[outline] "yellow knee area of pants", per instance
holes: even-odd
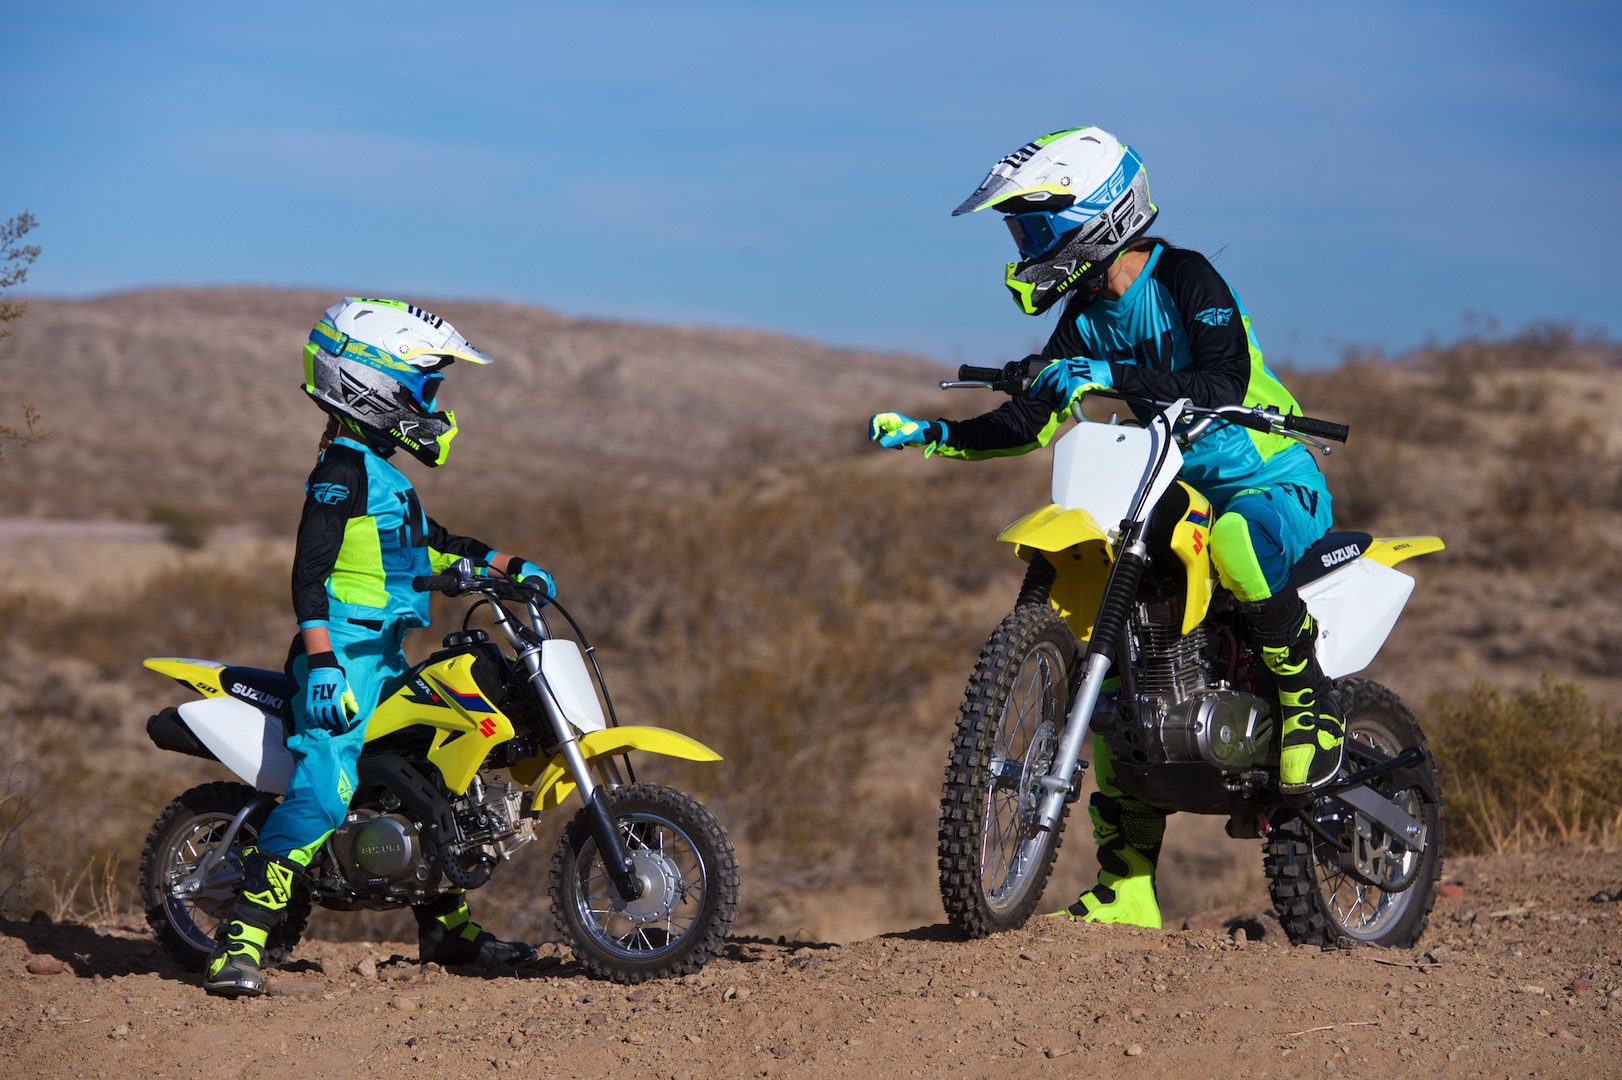
[[[1211,556],[1222,584],[1241,601],[1258,602],[1269,598],[1272,593],[1254,550],[1247,522],[1241,514],[1227,513],[1220,516],[1211,530]]]

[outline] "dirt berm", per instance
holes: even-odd
[[[1622,888],[1622,856],[1552,853],[1455,860],[1421,946],[1407,950],[1289,948],[1269,918],[1250,919],[1248,934],[1229,933],[1220,914],[1192,920],[1200,929],[1154,931],[1035,921],[1023,931],[970,943],[936,926],[844,944],[737,939],[699,976],[629,988],[589,980],[549,946],[540,963],[488,980],[416,965],[406,944],[311,942],[270,978],[268,998],[234,1002],[210,999],[164,957],[140,927],[0,922],[0,1076],[268,1077],[475,1076],[494,1071],[581,1078],[1056,1076],[1304,1077],[1622,1075],[1622,903],[1595,897]]]

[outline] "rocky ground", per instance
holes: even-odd
[[[34,920],[0,923],[0,1076],[463,1076],[514,1071],[577,1077],[1064,1076],[1108,1070],[1115,1076],[1622,1076],[1622,901],[1622,855],[1562,852],[1454,860],[1425,938],[1412,950],[1292,948],[1269,918],[1213,913],[1166,932],[1036,921],[1024,931],[967,943],[937,925],[841,945],[741,937],[700,975],[630,989],[590,980],[550,946],[539,963],[503,978],[474,978],[416,965],[406,944],[313,942],[270,978],[267,998],[236,1002],[210,999],[164,957],[139,925],[91,926]]]

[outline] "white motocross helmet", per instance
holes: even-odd
[[[1005,282],[1022,312],[1031,315],[1043,313],[1061,298],[1074,293],[1091,300],[1101,288],[1115,255],[1148,230],[1158,211],[1150,199],[1146,170],[1137,152],[1098,127],[1086,126],[1042,136],[1001,159],[969,198],[953,211],[954,216],[990,208],[1003,212],[1021,260],[1007,264]]]
[[[375,443],[401,448],[432,467],[445,462],[451,441],[459,431],[454,411],[435,411],[444,368],[457,359],[488,365],[493,358],[471,344],[445,320],[414,305],[395,300],[349,297],[328,309],[311,332],[304,350],[305,391],[326,411],[360,427]]]

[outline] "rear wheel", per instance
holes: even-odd
[[[1370,784],[1422,824],[1423,848],[1416,852],[1395,841],[1377,826],[1335,799],[1322,798],[1306,811],[1317,830],[1300,818],[1277,827],[1265,846],[1264,864],[1275,909],[1292,943],[1326,945],[1342,940],[1399,948],[1410,946],[1421,936],[1435,900],[1443,847],[1442,806],[1425,801],[1415,787],[1401,788],[1376,780]],[[1375,759],[1359,760],[1361,747],[1387,759],[1410,747],[1426,748],[1423,733],[1412,714],[1391,691],[1369,680],[1341,680],[1335,688],[1348,726],[1347,770],[1359,768]],[[1422,766],[1436,791],[1436,765],[1428,753]]]
[[[175,890],[192,877],[204,855],[216,847],[233,817],[258,794],[244,784],[221,782],[194,787],[173,800],[154,822],[143,848],[139,877],[139,891],[147,920],[165,952],[186,970],[200,970],[215,947],[215,935],[229,914],[242,880],[241,849],[255,841],[271,805],[249,816],[237,835],[231,849],[195,891],[179,893]],[[289,955],[305,929],[312,906],[308,890],[297,888],[285,911],[283,922],[269,937],[266,961],[279,962]]]
[[[1063,817],[1053,831],[1036,829],[1036,813],[1044,793],[1039,782],[1051,769],[1068,710],[1078,645],[1069,627],[1051,606],[1021,603],[992,633],[979,657],[961,706],[943,788],[939,834],[940,885],[946,915],[953,925],[972,938],[1023,926],[1038,904],[1062,840]]]
[[[619,895],[593,835],[589,811],[583,808],[568,825],[553,859],[552,914],[575,956],[591,974],[623,984],[696,972],[723,946],[737,910],[738,876],[734,851],[720,823],[701,803],[684,793],[659,785],[638,783],[606,791],[608,811],[643,889],[641,895],[627,904]]]

